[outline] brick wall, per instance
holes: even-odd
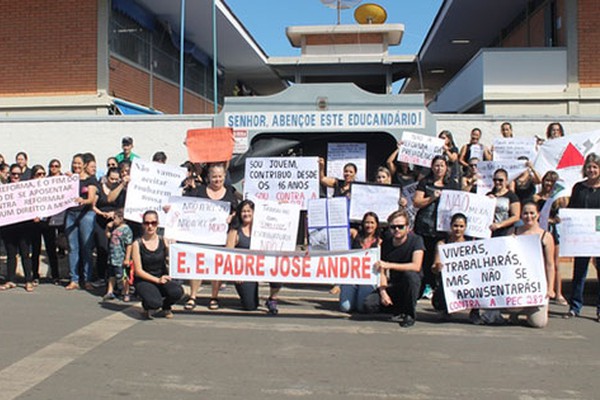
[[[0,42],[2,70],[0,74],[0,96],[85,93],[96,93],[97,87],[97,1],[65,0],[58,1],[40,0],[0,0]]]
[[[598,27],[598,21],[600,21],[600,8],[597,0],[578,0],[578,40],[579,62],[579,79],[581,87],[600,87],[600,30]]]
[[[149,73],[117,59],[111,56],[110,65],[109,94],[122,99],[138,104],[149,107],[150,105],[150,78]],[[179,112],[179,93],[178,86],[155,77],[154,80],[154,91],[153,105],[155,109],[167,114],[175,114]],[[196,114],[213,113],[213,104],[199,96],[186,92],[184,94],[184,113],[189,114]]]

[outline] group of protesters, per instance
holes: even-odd
[[[132,161],[139,156],[132,152],[133,139],[125,136],[122,140],[122,152],[107,160],[105,175],[98,180],[95,156],[89,152],[73,155],[70,171],[64,173],[59,159],[50,160],[47,169],[40,165],[29,167],[26,152],[17,153],[14,165],[0,158],[0,180],[5,184],[66,174],[79,177],[79,195],[76,200],[77,205],[55,216],[20,222],[0,227],[0,232],[7,254],[7,271],[1,291],[16,288],[17,255],[20,256],[26,291],[32,292],[40,282],[39,263],[43,236],[49,264],[51,283],[60,284],[58,262],[60,237],[65,237],[68,244],[69,278],[65,290],[85,289],[90,290],[106,285],[105,301],[115,300],[118,292],[125,303],[131,300],[131,285],[142,304],[145,319],[159,316],[173,318],[172,305],[184,298],[184,290],[179,282],[171,278],[168,268],[169,241],[160,234],[158,212],[146,211],[140,223],[125,221],[123,210],[126,199]],[[439,273],[444,269],[439,254],[439,246],[472,240],[464,234],[470,217],[459,213],[452,216],[450,233],[437,231],[437,208],[443,190],[459,190],[476,193],[481,177],[477,170],[479,161],[492,161],[494,151],[480,143],[481,129],[473,128],[468,143],[458,149],[450,131],[443,130],[438,137],[444,141],[442,153],[433,157],[429,168],[419,168],[397,161],[402,142],[377,171],[373,182],[404,187],[416,183],[416,191],[411,199],[400,197],[397,209],[382,222],[375,212],[366,212],[361,222],[350,229],[352,249],[380,248],[380,260],[373,265],[381,277],[377,285],[340,285],[340,310],[347,312],[391,313],[391,319],[406,328],[415,324],[417,299],[430,298],[434,307],[446,318],[450,318]],[[540,210],[551,197],[559,175],[551,170],[540,176],[530,160],[526,160],[526,170],[511,182],[505,169],[494,170],[492,188],[486,195],[497,199],[493,224],[489,227],[492,237],[514,235],[536,235],[540,237],[546,276],[548,297],[557,304],[570,306],[565,318],[579,316],[583,303],[583,289],[590,257],[575,257],[572,292],[568,302],[562,292],[558,263],[560,208],[600,208],[600,161],[600,156],[590,153],[583,164],[583,180],[575,185],[570,200],[559,199],[552,204],[548,233],[538,223]],[[249,249],[255,203],[243,198],[229,181],[227,161],[202,165],[186,161],[187,177],[181,184],[183,196],[195,197],[229,203],[231,211],[226,248]],[[540,306],[499,310],[471,309],[470,318],[476,324],[507,323],[506,314],[514,321],[524,314],[529,325],[539,327],[547,325],[548,303]],[[350,163],[344,166],[342,179],[325,176],[325,159],[319,159],[320,185],[333,188],[333,196],[352,197],[352,184],[356,181],[357,165]],[[254,282],[236,282],[235,287],[244,309],[253,311],[259,307],[258,284]],[[278,314],[277,298],[282,285],[272,281],[265,307],[270,314]],[[191,279],[189,295],[183,304],[186,310],[195,310],[201,281]],[[208,309],[219,309],[219,294],[222,282],[212,281]],[[564,136],[564,129],[558,122],[548,125],[545,141]],[[507,122],[501,125],[501,136],[512,137],[512,125]],[[153,155],[154,162],[166,163],[167,157],[162,151]],[[408,210],[409,202],[417,211],[414,217]],[[597,317],[600,323],[600,298]]]

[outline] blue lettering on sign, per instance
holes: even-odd
[[[241,115],[227,115],[227,126],[235,128],[253,128],[266,127],[267,120],[265,115],[261,115],[249,114]]]
[[[422,116],[420,112],[391,112],[369,113],[359,113],[357,112],[348,114],[348,126],[393,126],[397,127],[416,126],[421,126],[422,122]]]
[[[308,113],[304,114],[288,113],[290,114],[278,114],[274,115],[271,122],[271,126],[276,127],[297,128],[316,127],[316,115]]]

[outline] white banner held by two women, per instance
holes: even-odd
[[[4,226],[19,222],[40,218],[50,217],[76,205],[75,200],[79,195],[79,175],[67,176],[50,177],[0,185],[0,226]]]
[[[450,313],[473,308],[511,308],[533,306],[540,306],[546,304],[547,283],[540,239],[539,235],[523,235],[521,236],[510,236],[442,245],[439,249],[441,261],[443,265],[442,276],[446,302]]]
[[[175,196],[169,198],[168,202],[169,206],[169,210],[164,221],[165,231],[165,237],[171,239],[185,242],[214,245],[226,245],[228,226],[227,220],[229,216],[231,204],[228,202],[217,201],[192,197],[183,197]]]

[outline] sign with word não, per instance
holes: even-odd
[[[467,217],[466,235],[477,238],[487,238],[491,237],[490,225],[493,223],[494,215],[497,199],[482,195],[453,190],[443,190],[438,204],[437,217],[437,231],[451,232],[451,219],[454,214],[461,213]]]
[[[443,265],[442,278],[446,302],[450,313],[472,308],[517,308],[535,306],[542,306],[546,304],[547,283],[540,239],[539,235],[521,235],[500,237],[482,240],[447,244],[440,246],[438,251]]]
[[[164,223],[165,229],[165,237],[171,239],[185,242],[214,245],[225,245],[228,231],[228,220],[231,206],[229,202],[216,201],[212,200],[193,197],[183,197],[175,196],[168,199],[169,209]]]
[[[275,157],[273,158],[247,158],[244,179],[244,199],[253,199],[268,200],[283,203],[299,204],[302,209],[306,209],[308,199],[319,198],[319,174],[317,157]]]
[[[299,223],[300,210],[300,206],[296,204],[286,203],[278,203],[273,201],[255,200],[255,206],[252,227],[250,242],[250,249],[255,250],[292,251],[296,248],[297,235]]]
[[[153,210],[157,212],[159,216],[159,223],[163,226],[166,216],[162,206],[167,205],[169,197],[181,195],[181,183],[186,177],[187,172],[184,168],[176,167],[160,163],[144,161],[137,158],[132,162],[130,180],[128,186],[124,213],[125,219],[136,222],[141,223],[144,212],[148,210]]]
[[[0,227],[37,218],[46,218],[57,214],[78,204],[74,201],[79,195],[79,175],[67,176],[58,176],[17,182],[0,185]]]
[[[353,250],[338,252],[315,253],[297,252],[270,252],[210,247],[175,243],[170,246],[170,275],[176,279],[218,280],[225,281],[253,281],[320,284],[348,284],[371,285],[377,284],[379,277],[374,265],[379,259],[379,249]]]

